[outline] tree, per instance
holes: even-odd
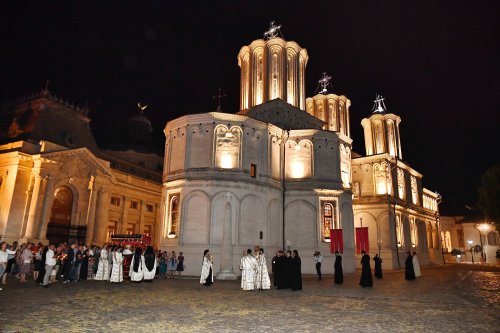
[[[481,185],[479,188],[479,198],[478,205],[484,214],[487,220],[494,222],[497,227],[500,226],[500,164],[489,168],[481,177]]]

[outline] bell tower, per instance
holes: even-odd
[[[365,145],[367,156],[387,153],[391,156],[402,159],[402,151],[401,147],[399,125],[401,121],[400,117],[392,113],[388,113],[382,96],[377,95],[372,110],[372,115],[368,118],[363,119],[361,123],[364,129]]]
[[[244,110],[271,100],[278,98],[305,111],[305,69],[308,59],[307,51],[299,46],[296,42],[291,41],[287,42],[279,36],[281,26],[271,22],[270,29],[264,33],[264,39],[254,40],[250,45],[242,47],[238,55],[238,64],[241,69],[241,76],[240,109]]]

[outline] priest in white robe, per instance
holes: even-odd
[[[256,276],[257,268],[258,264],[256,258],[252,254],[252,250],[248,248],[246,255],[243,256],[240,261],[240,268],[242,272],[241,281],[241,286],[242,290],[256,290]]]
[[[111,272],[110,282],[120,283],[123,282],[123,256],[121,247],[117,247],[113,253],[112,271]]]
[[[144,270],[145,266],[144,257],[142,254],[142,248],[138,246],[135,250],[134,255],[132,259],[129,274],[130,278],[132,282],[140,282],[143,280],[144,274]]]
[[[413,252],[412,260],[413,264],[414,274],[415,272],[415,277],[419,277],[422,276],[420,267],[418,257],[416,253],[417,252]]]
[[[210,286],[213,282],[213,258],[208,249],[204,251],[202,266],[200,280],[200,284],[202,284],[205,286]]]
[[[256,289],[261,290],[266,290],[270,289],[271,285],[269,276],[268,271],[267,264],[264,252],[265,251],[261,248],[260,247],[256,254],[257,267],[256,274]]]
[[[100,255],[98,265],[98,269],[96,274],[94,278],[94,280],[109,280],[109,269],[108,254],[108,250],[106,245],[103,245],[102,250],[101,248]]]

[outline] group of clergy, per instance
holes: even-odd
[[[411,252],[407,252],[407,258],[405,262],[405,279],[408,280],[414,280],[418,277],[422,276],[419,263],[418,257],[415,251],[412,256]]]
[[[123,248],[120,246],[103,246],[99,254],[97,271],[93,280],[108,280],[115,283],[123,282],[124,275],[130,277],[130,281],[135,282],[139,282],[144,281],[149,282],[153,280],[156,274],[156,254],[151,246],[146,247],[143,255],[142,247],[136,247],[133,253],[129,247]]]
[[[241,279],[241,286],[242,290],[267,290],[271,288],[271,286],[264,250],[259,247],[255,247],[255,250],[253,254],[251,248],[245,251],[240,261],[240,269],[242,274]]]
[[[297,250],[291,251],[289,250],[285,252],[280,250],[276,254],[272,261],[273,281],[275,289],[291,289],[295,291],[302,290],[301,261],[300,257]]]

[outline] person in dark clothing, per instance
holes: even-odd
[[[284,269],[284,280],[283,278],[284,284],[284,289],[289,289],[291,288],[292,260],[293,260],[292,255],[292,253],[289,249],[284,257],[284,264],[285,262]]]
[[[375,254],[375,256],[373,259],[375,263],[375,272],[374,274],[377,279],[381,279],[383,278],[382,271],[382,259],[377,255],[379,254]]]
[[[90,254],[90,249],[86,247],[82,254],[82,259],[80,271],[79,276],[79,280],[87,280],[88,274],[88,270]]]
[[[288,279],[286,270],[287,264],[287,257],[286,257],[284,252],[280,250],[278,253],[278,256],[276,260],[276,277],[277,289],[286,289],[287,287],[287,279]]]
[[[322,279],[321,264],[322,266],[322,257],[319,251],[315,251],[314,254],[313,259],[314,257],[316,272],[317,272],[318,280],[321,281]]]
[[[45,268],[46,256],[48,249],[49,251],[49,246],[45,246],[43,250],[42,255],[41,262],[44,264],[40,268],[39,274],[37,280],[35,281],[41,285],[43,284],[43,281],[45,273]]]
[[[416,278],[413,265],[413,259],[410,252],[407,252],[407,258],[405,262],[405,279],[408,280],[413,280]]]
[[[272,266],[273,280],[273,284],[276,289],[277,287],[277,268],[279,257],[279,250],[274,257],[272,259]]]
[[[363,287],[371,287],[373,286],[373,282],[370,263],[370,256],[364,251],[362,251],[362,259],[361,257],[362,270],[361,277],[359,285]]]
[[[291,259],[291,265],[290,286],[293,291],[302,290],[301,264],[301,260],[298,254],[298,250],[294,250]]]
[[[335,254],[334,273],[334,283],[337,284],[342,284],[343,282],[343,272],[342,261],[342,257],[338,251],[336,251]]]
[[[62,283],[67,283],[71,281],[72,280],[72,276],[71,275],[74,270],[76,258],[76,254],[77,250],[76,248],[76,244],[72,244],[70,248],[67,253],[67,255],[64,261],[63,276],[64,274],[64,282]]]

